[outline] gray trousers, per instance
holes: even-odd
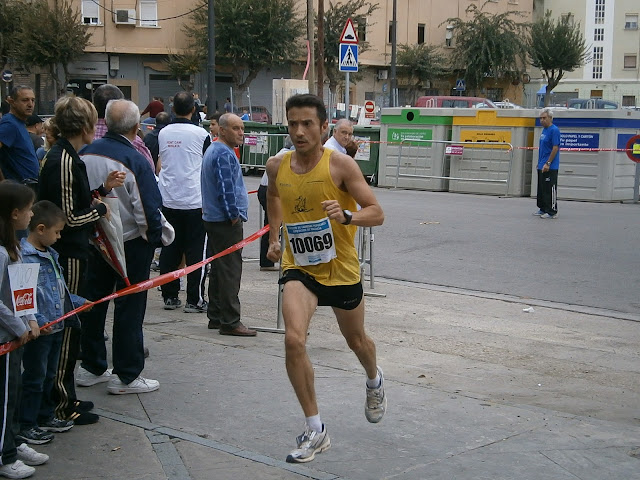
[[[241,317],[239,296],[242,272],[242,248],[234,252],[218,258],[211,263],[208,291],[209,302],[207,313],[208,318],[211,322],[218,323],[225,329],[232,329],[239,326]],[[239,221],[233,226],[229,221],[221,222],[205,222],[204,223],[208,239],[208,251],[213,255],[217,254],[239,242],[243,239],[243,222]]]

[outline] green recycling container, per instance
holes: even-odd
[[[240,149],[240,163],[245,171],[249,170],[262,169],[266,164],[268,158],[276,154],[283,148],[285,139],[288,133],[286,125],[273,125],[255,122],[244,121],[245,131],[244,142]]]
[[[377,185],[379,160],[380,140],[380,126],[362,126],[354,125],[354,139],[359,145],[359,149],[356,154],[355,159],[363,174],[372,185]]]

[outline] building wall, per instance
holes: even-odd
[[[91,97],[90,89],[107,82],[120,84],[133,101],[144,107],[154,94],[151,79],[156,80],[167,73],[163,61],[169,53],[180,53],[187,47],[188,41],[182,30],[187,17],[183,15],[198,6],[197,0],[185,0],[178,2],[158,0],[156,14],[157,22],[156,26],[145,26],[141,18],[142,0],[97,0],[102,7],[86,27],[92,35],[86,54],[71,67],[72,78],[83,95]],[[397,43],[417,44],[419,25],[424,25],[425,43],[442,46],[444,51],[450,53],[454,50],[445,46],[447,27],[446,19],[450,17],[467,18],[466,8],[473,3],[493,13],[511,10],[524,12],[521,21],[530,21],[533,13],[533,0],[499,0],[491,1],[451,0],[397,0]],[[392,19],[393,0],[370,0],[380,6],[367,21],[366,36],[371,48],[360,55],[361,79],[351,87],[351,103],[363,104],[366,99],[372,99],[381,105],[388,103],[390,92],[389,65],[391,57],[391,45],[389,41],[389,23]],[[293,59],[290,66],[261,73],[251,86],[256,104],[263,104],[270,109],[272,79],[295,74],[294,78],[300,78],[305,59]],[[223,103],[228,91],[228,76],[220,65],[217,72],[220,76],[217,100]],[[504,85],[503,96],[517,102],[522,100],[523,86]],[[457,78],[441,79],[431,87],[443,94],[449,94]],[[131,10],[131,25],[116,24],[114,17],[117,10]],[[206,90],[206,71],[196,77],[194,90],[204,98]],[[299,13],[305,16],[307,0],[297,0]],[[83,0],[71,0],[77,8],[82,8]],[[166,92],[171,86],[168,78],[161,91]],[[83,4],[89,8],[96,4],[90,1]],[[235,103],[242,104],[249,99],[241,98]],[[324,0],[325,8],[329,8],[331,2]],[[399,86],[404,85],[400,75]],[[349,0],[336,0],[341,4]],[[572,3],[572,0],[557,3]],[[631,3],[635,0],[622,0]],[[339,95],[344,94],[344,87]]]
[[[602,5],[601,0],[545,0],[536,2],[536,15],[541,14],[543,10],[552,10],[552,17],[559,18],[563,15],[572,15],[575,23],[579,23],[591,52],[591,58],[584,66],[566,74],[554,91],[557,95],[571,92],[575,97],[584,98],[598,97],[620,103],[633,101],[634,105],[640,105],[640,30],[636,28],[625,28],[625,19],[627,15],[640,15],[640,3],[636,0],[604,0],[604,14],[601,24],[596,18],[596,6]],[[602,48],[602,78],[593,78],[600,76],[597,67],[594,72],[594,48]],[[624,68],[624,56],[635,56],[636,68]],[[534,85],[541,85],[545,82],[539,75]]]

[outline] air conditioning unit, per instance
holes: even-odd
[[[383,69],[379,70],[378,71],[377,76],[378,80],[387,80],[388,78],[388,71],[386,70],[381,70]]]
[[[116,25],[136,25],[136,9],[115,9],[114,20]]]

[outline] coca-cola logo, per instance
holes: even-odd
[[[14,291],[14,300],[16,311],[21,311],[30,309],[34,308],[34,292],[32,288],[19,290]]]

